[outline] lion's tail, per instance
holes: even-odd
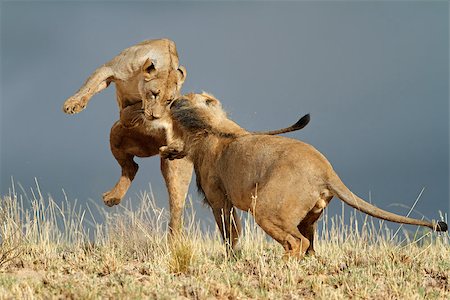
[[[301,118],[294,124],[288,127],[276,130],[266,131],[260,131],[252,132],[252,134],[261,135],[276,135],[290,132],[299,130],[303,128],[309,123],[310,119],[310,114],[306,114]]]
[[[377,218],[398,223],[409,224],[414,225],[425,226],[430,228],[436,231],[447,231],[447,224],[441,221],[437,222],[433,221],[433,222],[422,220],[415,219],[398,215],[381,209],[367,202],[360,198],[349,190],[341,180],[336,173],[333,172],[329,179],[329,187],[332,192],[336,196],[347,204],[367,214]]]

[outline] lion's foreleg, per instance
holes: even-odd
[[[193,166],[191,162],[186,159],[171,160],[161,158],[161,170],[166,183],[167,190],[169,195],[170,215],[169,230],[172,235],[176,235],[180,232],[182,225],[182,215],[188,190],[192,175]]]
[[[237,214],[237,209],[233,207],[232,210],[232,215],[230,221],[230,233],[232,244],[232,248],[234,251],[238,250],[237,248],[239,240],[242,230],[241,222],[240,219]]]
[[[63,106],[63,110],[65,113],[72,114],[77,113],[81,111],[86,107],[92,96],[106,88],[107,88],[113,78],[114,73],[110,67],[102,66],[92,73],[83,85],[78,91],[78,92],[66,100]]]
[[[210,202],[214,217],[220,231],[225,244],[227,249],[227,253],[230,254],[234,253],[237,249],[237,247],[242,228],[241,227],[241,223],[235,208],[229,203],[222,203],[225,205],[220,205],[222,201]]]

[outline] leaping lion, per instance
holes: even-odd
[[[183,143],[170,145],[161,148],[161,156],[171,159],[178,159],[187,156],[193,163],[199,189],[204,193],[206,201],[211,207],[218,226],[226,243],[234,248],[237,242],[241,229],[234,207],[251,212],[260,227],[283,246],[288,256],[301,257],[307,253],[314,254],[313,244],[315,225],[323,210],[335,196],[351,206],[371,216],[390,221],[400,223],[425,226],[437,231],[447,231],[447,224],[441,221],[431,222],[405,217],[388,212],[368,203],[350,191],[340,179],[326,158],[312,146],[306,143],[285,137],[251,134],[226,117],[219,100],[207,94],[189,94],[172,102],[170,108],[175,134],[182,136]],[[233,225],[230,220],[235,220]]]
[[[116,94],[121,118],[111,127],[110,140],[111,151],[121,168],[121,175],[115,186],[109,191],[103,194],[104,203],[109,206],[117,205],[125,195],[131,184],[138,170],[138,166],[134,161],[134,157],[150,157],[158,154],[160,147],[170,142],[166,140],[166,136],[171,136],[171,121],[167,108],[167,103],[180,96],[180,90],[186,78],[186,69],[180,65],[175,43],[168,39],[146,40],[124,50],[114,58],[95,70],[77,92],[66,100],[63,106],[63,111],[68,114],[78,113],[85,109],[92,97],[106,88],[113,82],[116,86]],[[181,227],[181,218],[185,200],[192,174],[192,164],[186,159],[171,161],[161,158],[161,169],[169,195],[170,215],[169,229],[173,233],[178,232]],[[276,134],[302,129],[307,123],[308,119],[303,119],[290,127],[266,133]]]

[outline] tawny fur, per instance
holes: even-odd
[[[372,216],[394,222],[424,226],[440,231],[445,231],[447,226],[444,222],[431,222],[404,217],[380,209],[366,202],[351,192],[343,183],[325,157],[310,145],[300,141],[283,137],[251,134],[227,118],[218,100],[206,94],[189,94],[174,101],[171,105],[171,114],[175,133],[181,135],[184,142],[161,148],[161,155],[170,158],[180,158],[186,155],[193,162],[199,186],[212,210],[224,239],[232,248],[236,245],[241,229],[234,207],[251,212],[262,229],[283,246],[287,255],[300,257],[307,253],[314,253],[313,245],[315,225],[323,210],[334,196],[339,198],[351,206]]]
[[[120,112],[120,119],[111,127],[110,144],[112,153],[121,167],[121,176],[115,186],[109,191],[103,194],[104,203],[109,206],[117,205],[125,195],[138,170],[138,166],[134,161],[134,157],[149,157],[158,154],[160,147],[174,141],[166,141],[166,136],[172,136],[172,122],[167,109],[167,103],[180,95],[180,90],[186,77],[186,70],[183,66],[179,66],[179,61],[175,43],[167,39],[145,41],[124,50],[111,60],[94,71],[78,91],[64,102],[63,111],[69,114],[79,113],[86,107],[92,96],[108,87],[111,82],[115,82],[117,101]],[[181,227],[181,215],[192,172],[192,164],[186,159],[171,161],[161,158],[161,169],[168,191],[171,216],[169,227],[174,233]],[[297,123],[290,127],[268,133],[275,134],[301,129],[307,124],[309,119]]]
[[[125,195],[138,170],[138,166],[134,161],[134,157],[149,157],[158,154],[159,147],[166,144],[166,136],[170,135],[171,121],[167,109],[167,102],[179,96],[181,87],[186,77],[186,71],[184,67],[179,65],[177,50],[174,42],[167,39],[145,41],[124,50],[111,60],[94,71],[78,91],[64,102],[63,111],[69,114],[79,113],[85,108],[93,95],[108,87],[111,82],[115,82],[117,101],[120,112],[120,119],[111,127],[110,140],[111,151],[121,167],[121,176],[115,186],[109,191],[103,194],[104,203],[109,206],[117,205]],[[192,164],[187,160],[169,161],[161,158],[161,169],[168,191],[171,216],[169,226],[172,231],[178,231],[181,225],[181,216],[192,172]]]

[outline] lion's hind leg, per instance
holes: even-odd
[[[288,226],[278,225],[277,221],[270,218],[256,218],[256,221],[261,228],[269,235],[282,245],[285,250],[284,258],[292,257],[297,258],[302,258],[305,254],[310,244],[309,240],[294,227],[290,228],[291,226],[285,224]]]
[[[138,170],[138,165],[133,161],[134,156],[127,154],[123,158],[119,159],[116,158],[120,165],[122,169],[122,173],[118,181],[114,187],[109,191],[105,192],[103,195],[103,199],[104,203],[108,206],[113,206],[119,204],[122,199],[125,195],[129,188]]]
[[[316,223],[320,216],[322,212],[316,213],[314,211],[310,211],[303,220],[299,223],[297,227],[301,234],[305,236],[308,240],[310,244],[306,252],[307,255],[315,255],[314,244],[314,235],[316,228]]]
[[[314,234],[316,229],[316,225],[317,221],[320,217],[323,212],[323,210],[328,204],[332,198],[332,197],[328,190],[322,191],[318,200],[316,201],[314,206],[299,223],[297,227],[301,234],[305,236],[309,240],[310,244],[306,252],[307,255],[315,255],[314,244]]]
[[[307,250],[306,251],[306,255],[315,255],[314,244],[314,235],[316,228],[316,223],[311,224],[307,225],[302,225],[301,222],[298,226],[299,231],[307,238],[309,242],[309,246]]]
[[[127,153],[122,143],[123,136],[120,130],[120,126],[117,122],[111,129],[111,137],[110,139],[111,151],[113,155],[119,164],[121,168],[121,175],[118,181],[114,187],[109,191],[105,192],[103,195],[103,200],[106,205],[111,207],[112,206],[119,204],[121,200],[125,195],[129,188],[138,170],[138,165],[134,161],[134,155]]]

